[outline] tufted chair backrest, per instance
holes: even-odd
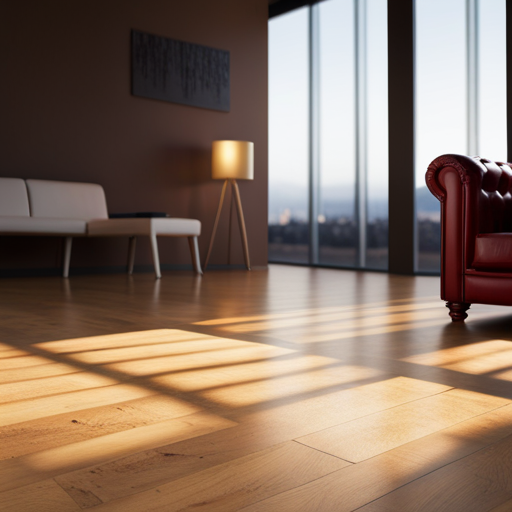
[[[509,164],[491,161],[483,158],[476,159],[485,167],[486,171],[483,175],[481,194],[479,202],[479,233],[512,232],[512,170]]]

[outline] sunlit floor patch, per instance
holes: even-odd
[[[512,342],[503,340],[490,340],[461,346],[442,349],[428,353],[416,355],[401,359],[407,362],[453,370],[455,371],[478,375],[486,375],[508,381],[512,381]]]
[[[278,359],[240,365],[230,368],[214,368],[210,370],[194,371],[183,374],[158,377],[157,381],[174,388],[198,392],[200,396],[205,397],[210,401],[228,407],[239,407],[257,404],[268,404],[279,399],[302,399],[312,393],[320,391],[331,392],[339,385],[352,383],[354,385],[376,376],[383,375],[381,371],[370,368],[354,366],[334,365],[332,360],[318,356],[300,356],[286,360]]]

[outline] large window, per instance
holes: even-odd
[[[499,161],[507,161],[507,135],[506,102],[506,0],[479,0],[477,4],[477,56],[478,60],[477,87],[478,95],[477,110],[477,134],[478,138],[476,151],[480,156]]]
[[[269,181],[269,257],[271,261],[296,262],[345,267],[387,269],[387,183],[388,179],[387,122],[387,37],[386,0],[329,0],[273,19],[269,22]]]
[[[478,155],[496,160],[506,161],[506,123],[505,0],[415,0],[415,84],[415,140],[417,251],[416,269],[423,272],[438,272],[440,264],[440,231],[439,204],[425,186],[425,172],[430,162],[439,155],[446,153]]]
[[[269,24],[269,139],[270,155],[269,260],[355,268],[386,269],[388,254],[388,139],[387,0],[327,0],[272,19]],[[440,264],[440,205],[425,186],[425,172],[430,162],[439,155],[447,153],[477,155],[499,161],[507,159],[506,84],[506,21],[505,0],[411,0],[414,4],[414,140],[415,206],[416,232],[415,270],[421,272],[438,273]]]
[[[357,266],[358,237],[356,207],[357,187],[356,156],[356,117],[355,44],[354,1],[332,0],[318,6],[318,38],[315,42],[318,46],[318,145],[319,203],[317,219],[318,225],[318,263],[330,265]]]
[[[270,260],[305,263],[309,261],[308,251],[309,243],[309,66],[309,8],[303,8],[273,19],[269,24],[269,202],[269,250]]]
[[[367,0],[366,26],[367,47],[366,54],[366,114],[367,118],[366,129],[366,151],[367,179],[366,188],[367,200],[366,267],[377,269],[387,269],[388,261],[388,153],[388,84],[387,61],[387,2],[380,0]]]

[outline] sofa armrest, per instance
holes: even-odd
[[[441,202],[441,297],[447,301],[464,302],[464,272],[471,268],[474,256],[476,236],[480,233],[500,232],[512,228],[509,224],[512,220],[512,199],[510,192],[512,181],[512,171],[508,164],[496,163],[482,158],[457,155],[442,155],[431,162],[426,175],[426,183],[429,189]]]
[[[472,261],[474,249],[474,241],[478,232],[478,207],[483,176],[486,170],[477,159],[459,155],[443,155],[435,159],[429,166],[426,175],[426,183],[428,188],[441,203],[441,296],[443,300],[460,303],[464,302],[464,271]]]

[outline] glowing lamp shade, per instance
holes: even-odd
[[[233,179],[254,180],[254,142],[242,141],[223,140],[221,141],[213,141],[212,146],[212,179]]]

